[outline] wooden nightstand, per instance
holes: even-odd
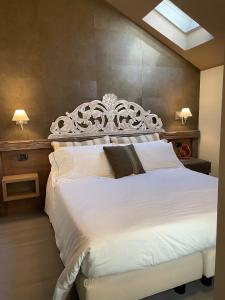
[[[30,173],[28,174],[21,174],[17,175],[3,176],[2,181],[3,200],[6,202],[6,212],[7,210],[7,202],[12,201],[26,199],[36,198],[40,196],[39,185],[39,178],[37,173]]]
[[[197,158],[190,157],[192,158],[188,159],[180,159],[182,163],[183,163],[185,167],[191,170],[202,173],[207,174],[209,175],[211,171],[211,162]]]

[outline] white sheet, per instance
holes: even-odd
[[[110,178],[93,177],[76,179],[70,178],[60,178],[51,191],[51,197],[47,197],[46,210],[49,215],[55,231],[57,243],[63,263],[66,267],[59,279],[56,287],[54,299],[64,299],[81,267],[84,274],[88,277],[94,277],[139,269],[174,259],[214,246],[216,242],[217,179],[212,177],[191,171],[183,167],[174,169],[160,169],[142,175],[125,177],[118,180]]]

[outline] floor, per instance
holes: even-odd
[[[51,300],[56,280],[63,268],[55,243],[54,234],[51,226],[46,215],[32,215],[28,217],[12,218],[4,218],[0,219],[0,300]],[[187,292],[183,295],[177,295],[173,290],[156,295],[145,299],[154,300],[213,300],[213,291],[212,287],[204,287],[198,281],[187,285]],[[76,300],[75,291],[69,296],[69,300]]]

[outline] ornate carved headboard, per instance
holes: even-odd
[[[93,100],[93,101],[84,103],[77,107],[73,112],[69,113],[68,112],[63,116],[58,117],[52,124],[50,128],[51,133],[48,138],[50,139],[80,136],[99,135],[114,135],[124,133],[143,133],[161,132],[165,130],[161,129],[163,125],[161,119],[156,114],[152,114],[151,111],[145,111],[141,106],[136,103],[118,99],[116,95],[112,94],[105,94],[102,100]]]

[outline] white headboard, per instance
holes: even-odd
[[[125,100],[119,100],[115,94],[105,94],[102,100],[93,100],[93,101],[84,103],[77,107],[73,112],[69,113],[68,112],[63,116],[58,117],[51,125],[49,139],[81,136],[102,135],[114,135],[124,133],[128,134],[133,133],[144,133],[161,132],[165,130],[161,129],[163,125],[161,119],[156,114],[152,114],[151,111],[145,111],[141,106],[136,103]]]

